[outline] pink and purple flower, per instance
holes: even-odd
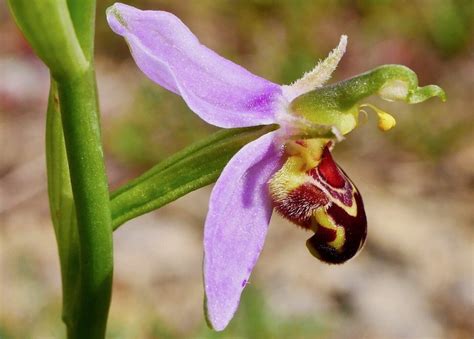
[[[361,98],[372,93],[363,93],[351,101],[343,97],[330,97],[338,91],[338,86],[317,92],[330,77],[345,51],[347,38],[342,36],[338,47],[312,70],[291,85],[279,85],[259,77],[217,54],[200,43],[188,28],[173,14],[161,11],[143,11],[118,3],[107,10],[107,19],[112,30],[125,38],[137,65],[151,80],[182,97],[192,111],[209,123],[222,128],[232,128],[276,124],[279,128],[246,145],[230,160],[217,181],[211,195],[204,233],[204,282],[206,315],[210,326],[219,331],[225,328],[237,309],[242,291],[246,285],[262,249],[273,209],[297,225],[313,231],[314,235],[307,242],[307,247],[314,256],[328,263],[342,263],[354,256],[362,247],[366,237],[367,223],[361,196],[353,183],[333,160],[330,151],[334,144],[357,126],[360,107],[355,103]],[[417,102],[424,100],[412,93],[411,79],[382,83],[377,93],[387,100],[403,100]],[[386,131],[395,124],[394,119],[386,113],[375,108],[380,120],[379,126]]]

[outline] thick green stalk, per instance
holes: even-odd
[[[52,83],[47,122],[47,146],[48,190],[60,257],[63,283],[63,318],[66,324],[69,338],[104,338],[111,295],[113,264],[111,216],[109,205],[109,195],[100,137],[99,116],[93,61],[95,17],[95,0],[10,0],[9,4],[16,21],[35,51],[48,67],[54,79]]]
[[[51,124],[51,136],[64,135],[64,139],[54,137],[55,147],[64,149],[64,141],[68,160],[63,159],[62,173],[56,172],[56,178],[61,175],[70,177],[70,183],[74,200],[76,218],[63,219],[58,222],[57,232],[63,283],[63,318],[66,325],[69,339],[81,338],[104,339],[111,296],[113,269],[113,256],[112,235],[108,187],[101,144],[98,103],[93,62],[95,17],[95,0],[67,0],[62,2],[67,10],[67,17],[74,29],[74,37],[87,61],[88,66],[83,73],[57,78],[62,125],[57,123]],[[50,163],[48,173],[54,170],[55,164]],[[46,36],[56,29],[53,25],[47,32]],[[53,47],[60,50],[62,46],[58,43]]]
[[[95,0],[67,0],[68,7],[78,40],[90,66],[86,74],[80,78],[60,84],[59,89],[62,112],[62,118],[70,168],[71,178],[77,213],[78,232],[80,247],[80,281],[79,290],[70,302],[74,312],[68,328],[68,338],[104,338],[110,304],[113,272],[113,254],[111,221],[109,203],[109,194],[100,136],[100,122],[93,57],[94,50]]]
[[[80,281],[75,301],[73,318],[68,327],[68,338],[104,338],[108,313],[110,303],[113,268],[112,235],[111,220],[109,204],[109,194],[101,144],[95,86],[94,71],[91,69],[82,76],[71,81],[64,81],[58,83],[63,128],[77,218],[80,256]]]

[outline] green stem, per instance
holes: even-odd
[[[93,62],[95,19],[95,0],[10,0],[9,4],[16,21],[37,54],[49,68],[53,77],[47,119],[47,149],[48,187],[52,217],[57,239],[60,258],[63,284],[63,318],[67,326],[68,338],[104,338],[111,295],[113,263],[112,229],[108,187],[101,144],[97,93]]]
[[[76,216],[74,224],[77,241],[69,243],[70,247],[66,250],[66,267],[63,267],[64,296],[63,317],[66,324],[69,339],[82,338],[104,338],[110,304],[113,272],[113,254],[111,220],[109,204],[109,194],[100,135],[100,118],[93,59],[95,20],[95,0],[66,0],[75,34],[89,66],[84,73],[76,77],[59,80],[58,87],[63,131],[75,205]],[[75,281],[70,280],[72,271],[74,271]],[[71,268],[72,259],[76,260],[76,265]],[[59,244],[60,249],[65,244]]]
[[[108,313],[110,303],[113,268],[112,236],[111,219],[109,204],[109,194],[101,144],[95,85],[94,73],[91,69],[82,76],[70,81],[59,82],[58,86],[62,117],[63,128],[77,218],[80,256],[80,283],[76,301],[74,318],[68,328],[68,338],[104,338]]]

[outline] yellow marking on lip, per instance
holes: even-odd
[[[333,230],[337,230],[337,226],[332,219],[327,213],[324,207],[319,207],[313,212],[313,216],[317,224],[313,225],[313,226],[317,228],[314,230],[316,232],[318,226],[320,225],[326,228]]]
[[[324,148],[330,141],[330,139],[304,139],[306,140],[294,141],[290,141],[285,144],[286,149],[285,150],[287,154],[291,156],[295,156],[301,158],[304,163],[304,171],[310,170],[316,167],[319,163],[321,159]]]
[[[272,177],[269,182],[269,187],[273,197],[279,199],[283,199],[293,190],[299,187],[304,184],[307,180],[306,175],[301,168],[305,166],[304,160],[299,157],[295,156],[290,156],[286,161],[280,170],[277,171]]]
[[[343,227],[339,226],[337,226],[336,235],[336,239],[333,241],[327,244],[338,250],[341,250],[345,242],[345,230]]]
[[[313,223],[312,228],[316,234],[318,227],[322,227],[336,231],[336,238],[332,241],[327,244],[331,246],[337,250],[341,250],[345,242],[345,230],[342,226],[338,226],[334,221],[331,216],[328,215],[326,211],[323,207],[318,207],[313,213],[314,220],[318,223]]]
[[[311,181],[313,179],[305,173],[311,169],[315,168],[319,163],[322,155],[323,149],[330,140],[328,139],[307,139],[299,142],[293,141],[289,141],[285,146],[285,153],[289,156],[283,165],[281,169],[276,172],[269,181],[269,188],[273,198],[280,200],[284,199],[293,190]]]

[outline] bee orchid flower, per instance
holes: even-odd
[[[394,65],[380,67],[354,78],[324,87],[345,51],[347,38],[342,36],[339,44],[326,59],[291,85],[278,85],[255,75],[238,65],[220,56],[200,43],[196,36],[173,14],[161,11],[144,11],[118,3],[107,9],[107,19],[112,30],[126,39],[136,64],[149,78],[164,88],[181,96],[191,110],[208,123],[223,128],[232,128],[263,125],[276,125],[275,129],[243,147],[227,164],[212,190],[204,232],[204,280],[206,317],[210,326],[216,330],[223,330],[232,318],[238,306],[241,294],[247,283],[262,249],[273,209],[292,222],[315,233],[306,243],[310,253],[327,263],[342,263],[354,256],[362,247],[366,237],[367,223],[361,196],[353,183],[334,161],[331,154],[332,147],[357,126],[359,112],[368,106],[379,115],[379,128],[389,130],[396,123],[392,116],[369,104],[359,105],[360,99],[376,94],[389,101],[400,100],[410,103],[421,102],[432,96],[439,96],[444,100],[444,92],[437,86],[418,87],[416,75],[406,67]]]

